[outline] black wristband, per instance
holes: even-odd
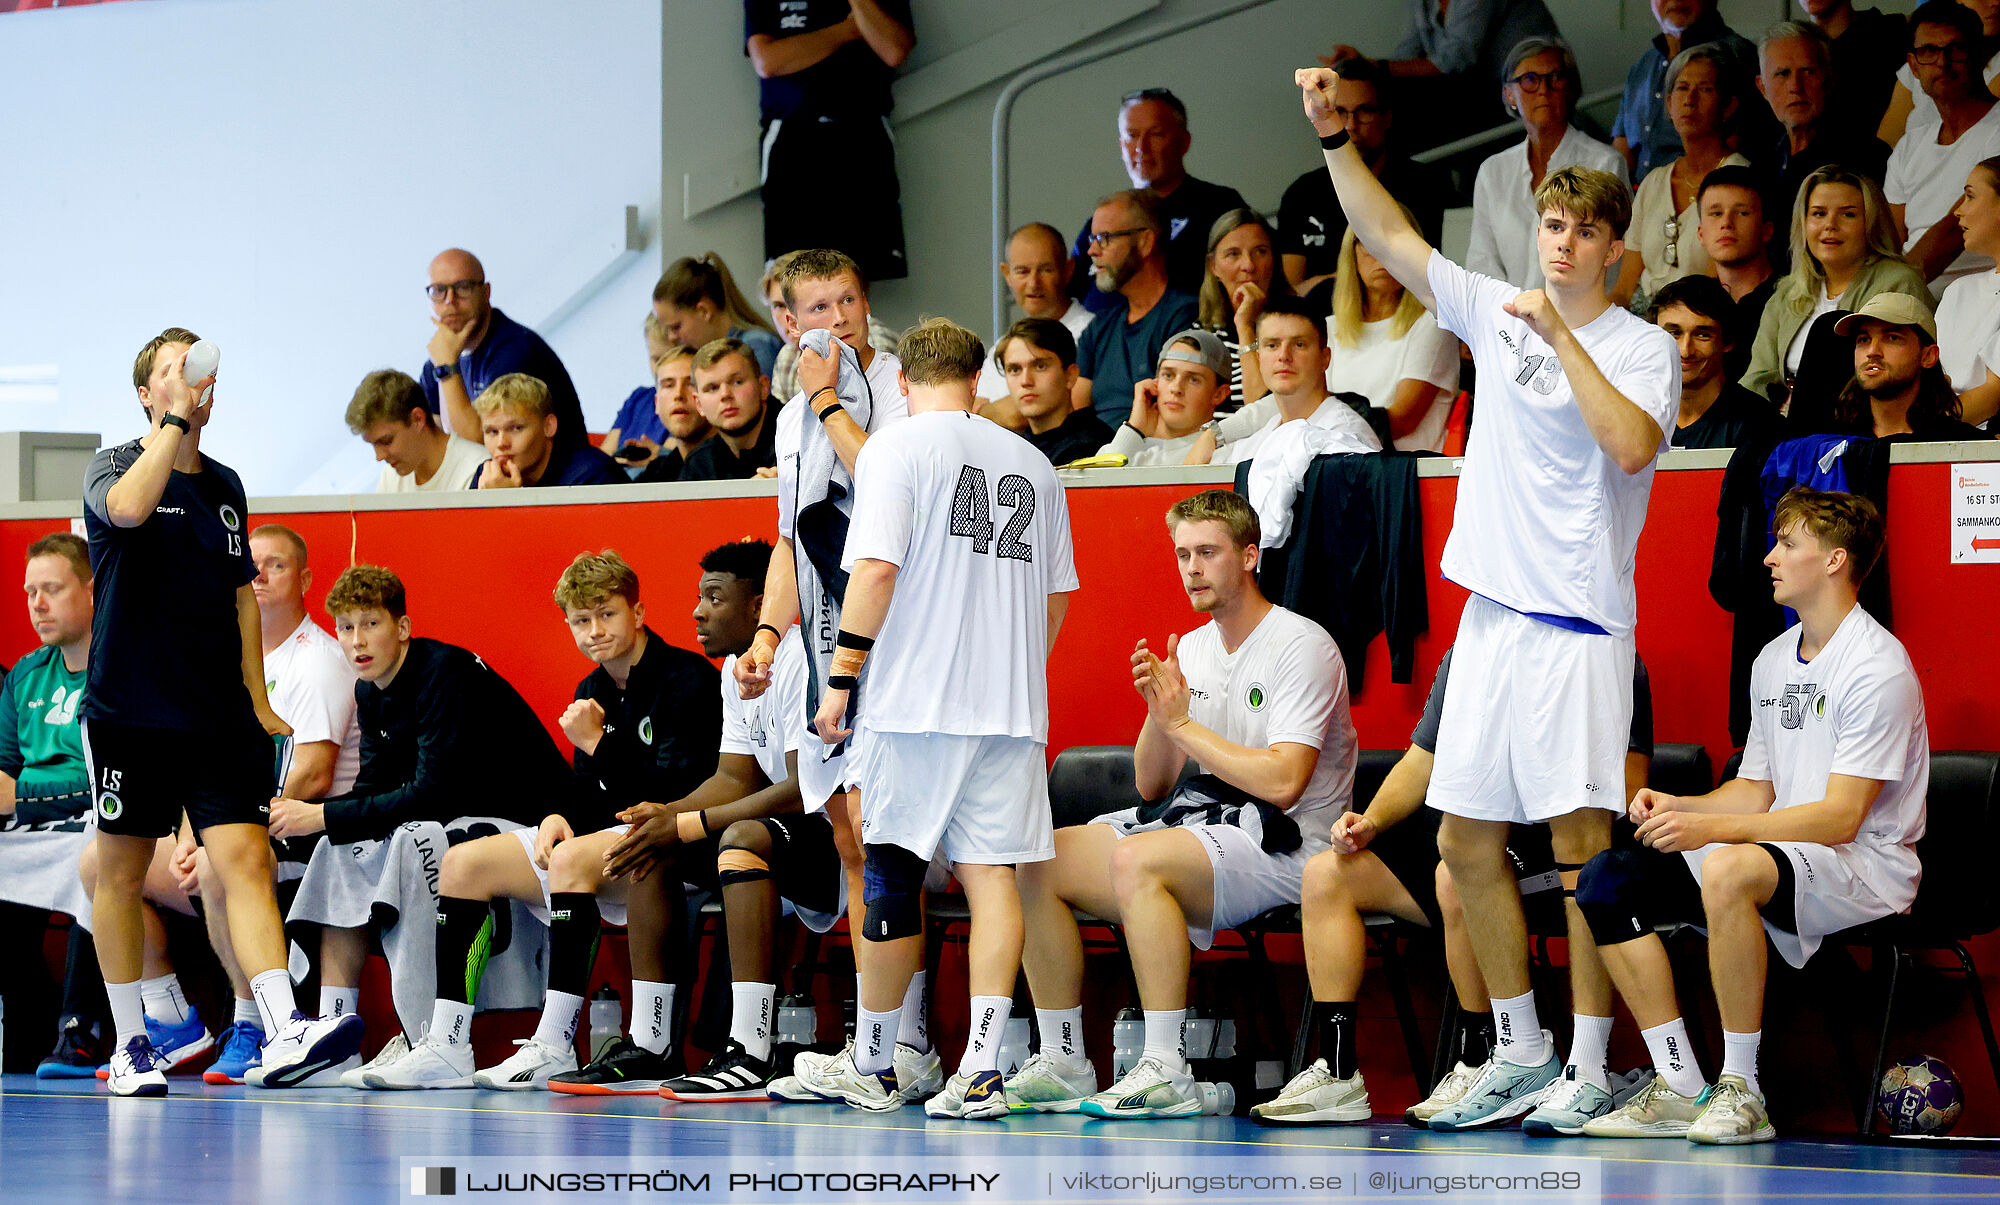
[[[713,831],[707,818],[705,809],[699,810],[695,813],[700,823],[704,836],[713,836]]]
[[[782,642],[783,634],[775,626],[765,623],[760,623],[754,631],[769,631]]]
[[[1321,146],[1324,151],[1334,151],[1347,144],[1349,137],[1348,131],[1344,127],[1333,134],[1321,136],[1319,140]]]
[[[853,690],[857,684],[857,679],[855,675],[838,674],[827,677],[827,686],[829,690]]]
[[[163,429],[170,426],[178,429],[184,433],[191,433],[191,425],[185,418],[169,413],[162,416],[160,422]]]
[[[838,632],[836,640],[836,647],[865,652],[871,651],[875,643],[874,639],[861,636],[844,630]]]
[[[834,386],[827,386],[814,391],[807,399],[808,407],[814,410],[815,416],[824,422],[828,414],[840,406],[837,391]],[[836,399],[835,403],[825,408],[817,408],[814,404],[817,397],[825,393],[833,393]]]

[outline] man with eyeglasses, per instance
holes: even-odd
[[[1078,339],[1077,364],[1080,376],[1072,396],[1076,409],[1092,408],[1107,427],[1115,427],[1130,415],[1136,382],[1148,377],[1168,336],[1195,325],[1199,303],[1191,293],[1172,287],[1166,265],[1167,224],[1151,193],[1130,189],[1110,195],[1098,204],[1082,243],[1087,248],[1096,287],[1111,299]]]
[[[1777,197],[1788,215],[1804,180],[1820,167],[1832,163],[1881,182],[1890,148],[1870,130],[1841,126],[1828,118],[1829,91],[1833,78],[1831,50],[1824,35],[1811,24],[1788,21],[1770,26],[1759,40],[1759,88],[1783,131],[1767,154],[1750,157],[1766,170],[1778,173]]]
[[[1682,154],[1681,141],[1668,114],[1666,78],[1669,65],[1684,48],[1711,43],[1721,44],[1742,73],[1738,78],[1747,81],[1756,52],[1753,45],[1723,22],[1714,0],[1651,0],[1652,11],[1661,31],[1627,72],[1618,117],[1612,128],[1613,145],[1627,160],[1632,181],[1641,181],[1655,167],[1672,162]]]
[[[440,253],[430,264],[427,288],[435,327],[420,378],[428,409],[441,416],[452,433],[476,443],[482,440],[482,423],[471,402],[494,381],[510,373],[523,373],[547,384],[557,422],[556,449],[566,454],[586,444],[587,432],[577,392],[559,357],[538,334],[490,305],[490,285],[479,260],[468,251],[454,248]]]
[[[1147,88],[1121,97],[1118,122],[1121,161],[1134,190],[1149,190],[1156,196],[1167,282],[1172,289],[1197,294],[1203,279],[1210,226],[1225,212],[1248,205],[1235,189],[1193,177],[1186,171],[1185,160],[1191,141],[1186,106],[1166,88]],[[1095,281],[1091,272],[1079,271],[1072,276],[1071,293],[1097,314],[1115,305],[1114,293]],[[1088,222],[1074,241],[1073,258],[1079,268],[1097,257],[1092,237],[1097,228]],[[1163,335],[1181,327],[1168,325]]]
[[[1962,226],[1948,218],[1961,196],[1972,167],[2000,152],[2000,108],[1983,80],[1982,30],[1979,17],[1956,0],[1927,0],[1912,14],[1909,62],[1922,90],[1936,103],[1940,121],[1934,126],[1912,126],[1892,151],[1883,188],[1908,261],[1922,273],[1939,295],[1954,279],[1993,267],[1992,259],[1965,250]]]
[[[1340,122],[1367,165],[1393,197],[1412,209],[1425,236],[1434,242],[1440,238],[1443,205],[1449,191],[1449,178],[1437,168],[1419,164],[1389,148],[1395,115],[1387,89],[1390,76],[1385,65],[1368,59],[1353,59],[1343,64],[1334,99],[1334,117]],[[1323,166],[1301,174],[1286,190],[1279,205],[1277,238],[1282,267],[1295,292],[1302,296],[1333,276],[1347,223]]]

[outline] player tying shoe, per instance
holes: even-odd
[[[1631,718],[1636,610],[1633,567],[1656,461],[1679,406],[1679,357],[1671,337],[1606,300],[1604,270],[1620,258],[1631,205],[1628,188],[1608,173],[1571,166],[1549,172],[1536,189],[1538,252],[1547,287],[1527,292],[1462,269],[1431,249],[1368,169],[1332,112],[1333,72],[1318,68],[1296,72],[1306,114],[1320,135],[1330,178],[1356,235],[1399,282],[1474,352],[1481,433],[1468,450],[1441,572],[1472,593],[1461,616],[1428,804],[1440,811],[1439,850],[1465,903],[1471,944],[1493,997],[1497,1049],[1463,1098],[1430,1118],[1430,1129],[1449,1131],[1499,1123],[1538,1108],[1568,1124],[1613,1107],[1604,1063],[1612,1020],[1601,966],[1580,913],[1569,907],[1568,926],[1576,1039],[1567,1066],[1540,1024],[1529,982],[1525,917],[1506,847],[1511,825],[1545,823],[1566,892],[1584,862],[1608,848],[1613,818],[1622,811],[1623,758]],[[1567,1083],[1546,1097],[1541,1090],[1560,1078]]]
[[[899,382],[913,417],[873,436],[857,460],[855,506],[841,566],[850,573],[835,656],[815,724],[828,746],[861,732],[855,751],[861,782],[865,917],[855,947],[862,988],[854,1046],[829,1063],[798,1066],[804,1088],[870,1111],[895,1109],[904,1101],[893,1059],[904,995],[922,957],[922,888],[932,856],[942,852],[964,888],[973,921],[968,946],[971,1015],[968,1044],[957,1071],[925,1106],[931,1117],[996,1118],[1009,1113],[997,1059],[1019,968],[1023,931],[1014,867],[1047,859],[1053,851],[1046,781],[1047,659],[1076,583],[1065,495],[1046,457],[1011,433],[970,412],[985,353],[976,335],[946,319],[930,319],[904,334]],[[871,664],[866,690],[855,689],[863,664]]]

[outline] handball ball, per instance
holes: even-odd
[[[1895,1064],[1887,1070],[1879,1086],[1876,1104],[1877,1116],[1892,1134],[1943,1135],[1953,1128],[1962,1111],[1963,1095],[1959,1079],[1948,1065],[1935,1057],[1926,1056],[1910,1062]]]

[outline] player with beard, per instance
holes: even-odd
[[[1914,298],[1898,293],[1879,293],[1835,325],[1836,334],[1853,337],[1855,376],[1842,391],[1833,411],[1837,428],[1855,435],[1918,442],[1985,440],[1992,436],[1960,419],[1960,400],[1939,365],[1934,322],[1929,310]]]

